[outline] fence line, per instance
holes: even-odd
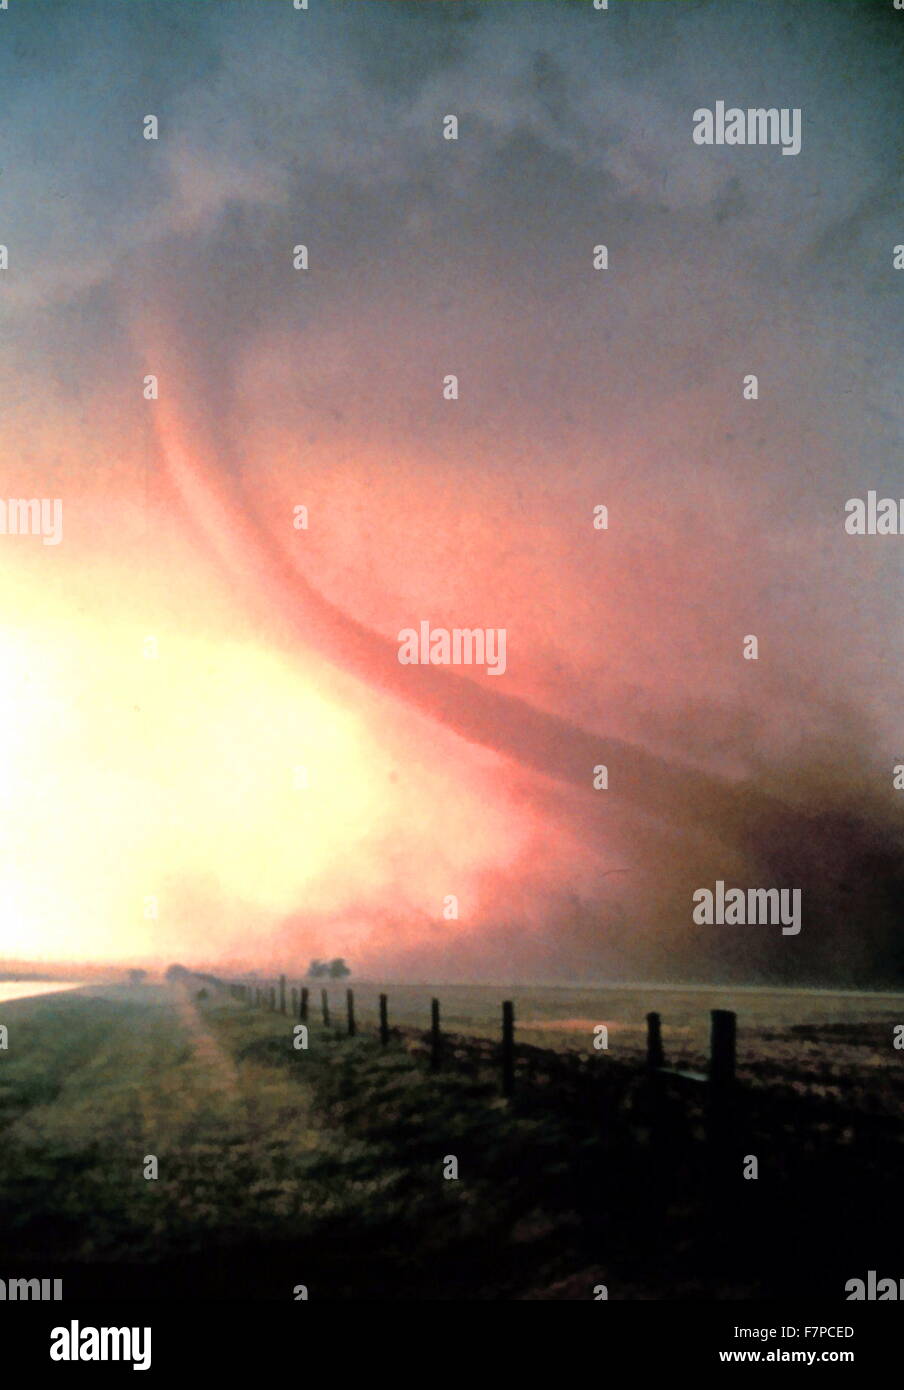
[[[663,1043],[661,1017],[657,1011],[646,1014],[646,1064],[648,1073],[657,1089],[671,1082],[691,1089],[702,1088],[705,1096],[706,1129],[708,1138],[718,1143],[728,1134],[736,1081],[736,1014],[725,1010],[711,1010],[711,1019],[709,1068],[706,1073],[668,1067]],[[515,1018],[513,1001],[502,1002],[501,1039],[501,1090],[504,1097],[511,1098],[515,1092]],[[247,1004],[276,1011],[277,1003],[276,986],[253,986],[243,983],[221,982],[233,997]],[[429,1066],[432,1073],[441,1071],[444,1051],[440,1019],[440,1000],[432,998],[429,1037]],[[304,1022],[308,1019],[309,989],[300,985],[291,989],[292,1013]],[[381,1046],[386,1047],[390,1039],[388,996],[383,992],[379,996],[379,1038]],[[357,1036],[354,989],[346,988],[347,1037]],[[329,1027],[331,1020],[328,990],[321,988],[321,1006],[324,1027]],[[286,975],[279,975],[279,1010],[285,1014]]]

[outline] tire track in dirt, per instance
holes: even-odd
[[[212,1080],[215,1089],[223,1090],[237,1096],[239,1089],[239,1074],[236,1065],[208,1029],[187,989],[181,986],[177,990],[177,1017],[186,1033],[196,1058]]]

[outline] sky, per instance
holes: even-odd
[[[904,887],[900,789],[901,537],[845,532],[848,498],[903,495],[900,272],[904,18],[891,4],[784,0],[612,0],[606,12],[575,0],[311,0],[307,12],[279,0],[10,0],[0,17],[0,358],[0,497],[61,499],[63,539],[0,535],[0,959],[298,970],[312,957],[340,955],[369,977],[546,981],[640,979],[883,983],[892,978]],[[695,924],[691,894],[717,882],[803,891],[803,929]],[[717,104],[800,109],[801,151],[694,143],[694,111]],[[505,629],[506,671],[398,662],[400,631],[431,627]]]

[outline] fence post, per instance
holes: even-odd
[[[298,993],[297,988],[293,986],[290,993],[291,1013],[292,1018],[296,1016],[298,1007]]]
[[[274,986],[270,986],[269,994],[270,1004],[270,1011],[276,1011],[276,990]]]
[[[280,1010],[282,1014],[286,1014],[286,976],[282,973],[279,978]]]
[[[736,1059],[736,1016],[734,1012],[714,1009],[711,1013],[711,1040],[708,1091],[707,1136],[713,1146],[715,1160],[725,1169],[720,1161],[730,1138]]]
[[[389,1039],[388,1016],[388,1002],[386,994],[380,994],[379,998],[380,1020],[380,1037],[381,1045],[386,1046]]]
[[[347,1032],[350,1037],[355,1036],[356,1030],[354,1007],[354,996],[352,988],[347,988],[346,992],[347,1014]]]
[[[646,1015],[647,1027],[647,1065],[649,1069],[655,1070],[665,1066],[665,1059],[661,1036],[661,1020],[658,1012],[651,1012]]]
[[[505,1097],[512,1097],[514,1090],[514,1009],[512,1001],[503,1001],[502,1053],[502,1090]]]
[[[324,1026],[329,1026],[330,1022],[329,1003],[326,989],[321,989],[321,997],[323,1020]]]
[[[736,1058],[736,1016],[734,1012],[714,1009],[711,1013],[711,1049],[709,1075],[712,1083],[721,1088],[730,1087],[734,1081]]]
[[[439,999],[433,998],[431,1002],[431,1047],[430,1068],[432,1072],[440,1070],[441,1056],[440,1008]]]
[[[301,987],[299,1010],[299,1017],[301,1021],[307,1021],[308,1017],[308,1009],[309,991],[307,987]]]

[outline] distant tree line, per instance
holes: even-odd
[[[335,958],[329,961],[312,960],[307,972],[308,978],[325,978],[340,979],[348,976],[352,973],[343,958]],[[170,982],[187,982],[191,977],[216,985],[225,983],[218,977],[198,971],[191,971],[180,965],[174,964],[167,969],[165,977]],[[139,974],[143,976],[144,972],[129,972],[134,975]],[[257,972],[251,971],[249,976],[256,976]],[[136,979],[133,983],[139,983]]]
[[[328,962],[315,959],[311,961],[307,974],[309,978],[320,978],[327,977],[335,979],[341,978],[351,975],[351,970],[347,966],[343,958],[335,958]]]

